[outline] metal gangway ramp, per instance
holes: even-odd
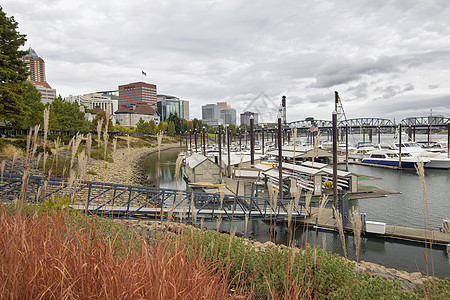
[[[274,201],[268,198],[230,195],[151,187],[76,180],[37,176],[29,176],[25,179],[22,175],[12,174],[3,174],[0,181],[1,197],[3,203],[10,201],[24,201],[28,203],[40,203],[56,197],[68,197],[69,206],[74,209],[92,214],[115,217],[128,217],[170,219],[180,219],[191,223],[198,218],[214,220],[219,218],[232,220],[247,218],[251,220],[285,220],[289,218],[303,218],[310,215],[311,210],[307,211],[304,203],[293,204],[293,200],[285,199]]]

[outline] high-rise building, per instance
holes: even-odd
[[[182,118],[182,112],[183,106],[182,108],[182,103],[179,98],[173,96],[163,95],[157,95],[158,102],[157,103],[157,110],[160,116],[161,120],[161,121],[165,121],[170,115],[171,114],[177,115],[177,117]]]
[[[236,110],[233,108],[226,108],[220,110],[221,119],[223,120],[224,125],[235,124],[236,126]]]
[[[207,104],[202,106],[202,122],[205,123],[209,125],[216,126],[223,123],[223,122],[220,117],[220,109],[218,105],[214,104]]]
[[[51,88],[51,86],[46,82],[45,63],[43,59],[37,55],[36,51],[30,47],[27,54],[21,58],[22,60],[27,63],[29,69],[30,75],[28,76],[27,81],[31,82],[37,89],[41,94],[41,102],[45,104],[52,101],[56,96],[56,90]]]
[[[221,110],[224,109],[231,108],[231,104],[228,102],[217,102],[217,104]]]
[[[182,118],[186,120],[190,120],[189,102],[190,101],[185,100],[181,100],[182,102],[182,112],[183,110]]]
[[[137,82],[123,85],[119,85],[119,106],[125,106],[146,104],[151,106],[155,111],[157,108],[157,89],[156,85],[143,82]]]
[[[250,126],[250,116],[253,116],[254,118],[254,123],[255,125],[258,124],[258,113],[246,111],[240,115],[240,119],[241,125],[244,124],[248,126]]]
[[[161,118],[161,121],[165,121],[170,115],[170,113],[175,114],[180,118],[184,119],[189,120],[189,101],[185,100],[180,100],[178,97],[160,94],[156,96],[158,100],[157,105],[157,110]]]

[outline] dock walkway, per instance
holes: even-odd
[[[415,241],[424,241],[442,244],[450,244],[450,233],[446,233],[434,230],[428,230],[416,228],[403,227],[403,226],[386,225],[385,230],[385,234],[379,236]],[[338,230],[337,223],[333,216],[332,208],[324,208],[321,213],[320,218],[316,221],[319,210],[316,206],[311,209],[311,216],[304,219],[300,220],[311,226],[316,226],[320,228],[325,228],[334,230]],[[344,230],[348,232],[352,232],[351,224],[348,223]]]

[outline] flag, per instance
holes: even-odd
[[[142,75],[145,76],[147,76],[146,72],[142,71]]]
[[[312,125],[309,129],[310,132],[317,132],[318,131],[318,127],[317,127],[314,125]]]

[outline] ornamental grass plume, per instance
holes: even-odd
[[[362,228],[361,218],[359,212],[357,208],[353,207],[351,211],[351,224],[354,235],[354,240],[356,251],[356,258],[357,264],[359,260],[360,244],[360,240]]]
[[[12,159],[12,161],[10,173],[13,173],[13,171],[15,164],[16,161],[19,156],[20,152],[20,150],[18,150],[14,152]]]
[[[328,195],[322,195],[319,205],[317,216],[317,220],[319,220],[322,213],[325,207],[328,202],[329,198],[328,200]]]
[[[219,217],[216,222],[216,231],[219,232],[220,232],[220,227],[222,220],[222,216],[219,216]]]
[[[38,147],[37,139],[39,131],[40,125],[36,125],[34,129],[33,140],[32,139],[33,144],[31,156],[27,158],[29,159],[29,162],[28,162],[31,166],[32,159],[33,159]]]
[[[103,131],[101,131],[103,124],[103,119],[99,119],[97,125],[97,146],[99,151],[100,151],[101,141],[101,132]]]
[[[305,208],[308,213],[309,210],[312,197],[312,191],[308,191],[305,198]]]
[[[158,155],[158,162],[160,159],[160,154],[162,142],[163,133],[161,131],[157,133],[157,141],[158,147],[157,145]]]
[[[347,253],[346,248],[345,237],[343,229],[342,217],[339,211],[334,207],[333,208],[334,214],[339,233],[340,239],[341,241],[344,254],[344,257],[347,258]]]
[[[70,166],[70,170],[71,168],[72,170],[75,159],[76,154],[78,150],[78,148],[84,136],[78,133],[71,139],[73,140],[72,144],[72,148]]]
[[[1,163],[0,170],[1,176],[0,174],[1,178],[0,182],[3,182],[3,177],[6,164],[6,163],[4,159]]]
[[[91,158],[92,142],[92,137],[91,133],[88,133],[86,137],[86,153],[89,159],[90,156]]]
[[[109,122],[110,110],[109,105],[105,113],[105,124],[103,137],[104,143],[104,159],[106,162],[108,144],[108,132]]]
[[[117,137],[115,137],[113,141],[113,154],[117,153],[116,152],[117,144]]]
[[[49,115],[50,111],[50,107],[46,107],[44,110],[43,114],[44,132],[43,151],[44,151],[43,160],[43,168],[41,169],[45,170],[46,163],[47,159],[47,153],[46,148],[48,133]]]
[[[426,269],[426,274],[427,278],[430,276],[429,271],[428,255],[430,256],[431,262],[431,275],[434,279],[434,264],[432,248],[433,246],[433,242],[432,237],[428,237],[428,232],[430,228],[429,218],[428,211],[428,202],[426,190],[425,176],[424,165],[423,161],[419,161],[415,166],[417,174],[418,174],[421,184],[423,196],[423,213],[425,233],[425,251],[424,255],[426,263],[427,268]],[[435,295],[432,295],[431,288],[431,284],[435,285],[435,281],[432,279],[432,283],[428,281],[423,285],[424,293],[429,299],[434,298]]]
[[[174,180],[176,180],[178,186],[178,184],[181,166],[182,164],[182,156],[179,154],[177,157],[176,161],[175,168]]]

